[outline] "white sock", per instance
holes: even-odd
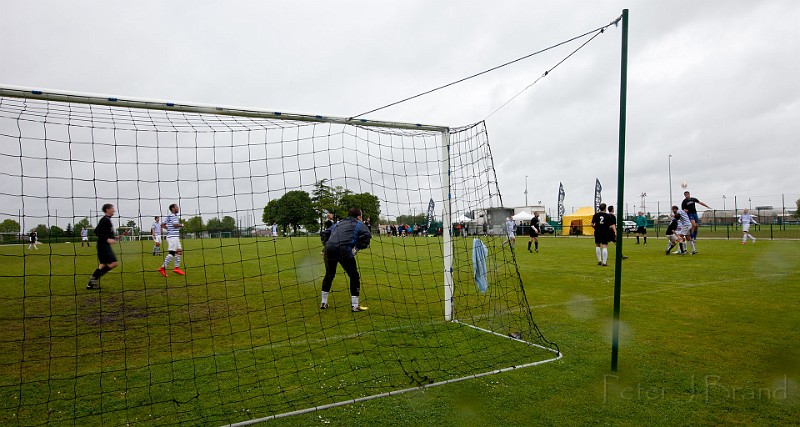
[[[603,248],[602,251],[602,261],[604,264],[607,263],[608,255],[608,250],[607,248]]]
[[[742,243],[746,243],[748,235],[749,234],[745,233],[743,234]]]
[[[601,252],[601,248],[600,247],[596,247],[596,254],[598,262],[602,262]]]
[[[321,302],[322,304],[326,304],[328,301],[328,292],[322,291],[321,294]]]
[[[170,254],[168,254],[165,258],[165,260],[162,266],[162,268],[166,268],[172,260],[173,258],[174,257]]]
[[[174,258],[175,263],[174,264],[174,268],[179,268],[180,266],[181,259],[181,255],[176,255]]]
[[[692,251],[696,251],[695,243],[693,239],[691,242],[690,240],[690,244],[692,248]]]
[[[359,306],[359,296],[351,296],[351,303],[353,308],[355,308]]]

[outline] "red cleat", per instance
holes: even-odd
[[[177,274],[180,275],[185,275],[185,273],[184,271],[177,267],[175,267],[172,271]]]
[[[162,276],[167,277],[167,273],[164,267],[163,266],[157,270],[159,271],[159,272]]]

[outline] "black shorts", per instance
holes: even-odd
[[[596,231],[595,234],[595,243],[598,244],[604,244],[606,245],[613,240],[613,233],[610,231],[604,232],[600,232]]]
[[[529,232],[529,236],[533,238],[535,238],[539,236],[539,233],[535,232],[532,228]]]
[[[636,229],[636,233],[645,235],[646,233],[647,235],[646,227],[641,226]]]
[[[96,244],[97,250],[98,259],[100,264],[108,264],[113,263],[118,261],[110,245],[108,244]]]

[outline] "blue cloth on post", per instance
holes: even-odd
[[[488,288],[487,269],[487,262],[488,250],[484,243],[476,237],[473,241],[473,248],[472,257],[474,272],[474,276],[477,286],[481,293],[486,293]]]

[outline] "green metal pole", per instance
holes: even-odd
[[[625,137],[626,127],[627,70],[628,54],[628,9],[623,9],[622,16],[621,72],[620,89],[619,141],[618,165],[617,206],[622,206],[624,198]],[[616,246],[614,299],[613,320],[611,366],[611,370],[616,372],[618,367],[618,360],[620,321],[621,287],[623,239],[618,239]],[[617,230],[623,230],[623,222],[622,215],[617,215]]]

